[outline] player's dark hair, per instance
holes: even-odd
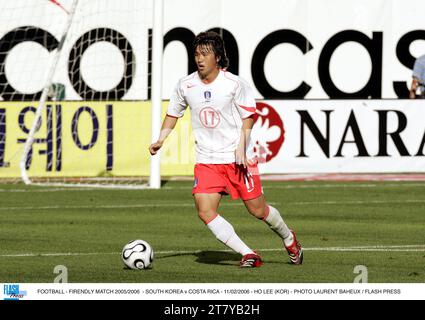
[[[193,53],[198,46],[209,48],[213,50],[215,56],[219,58],[218,64],[222,69],[228,68],[229,64],[229,60],[226,53],[224,42],[221,36],[217,33],[213,31],[208,31],[206,32],[202,32],[197,35],[194,41],[193,46]]]

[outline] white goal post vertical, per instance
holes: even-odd
[[[163,50],[163,0],[154,0],[154,5],[153,34],[152,57],[152,122],[152,135],[151,139],[154,143],[159,136],[161,128],[162,106],[162,72]],[[149,187],[157,189],[161,187],[160,156],[160,151],[156,155],[151,157],[150,170],[150,176]]]
[[[47,81],[43,89],[42,93],[36,113],[34,121],[30,130],[27,141],[25,142],[24,149],[20,163],[21,175],[23,182],[28,185],[32,183],[27,173],[26,167],[26,163],[34,141],[34,136],[40,123],[42,115],[47,99],[48,93],[53,81],[53,77],[60,57],[61,52],[69,31],[79,0],[74,0],[71,9],[66,13],[68,14],[67,21],[65,25],[59,45],[53,59],[48,75]]]

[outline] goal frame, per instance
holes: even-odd
[[[60,42],[52,61],[48,74],[47,80],[43,88],[41,97],[36,110],[35,117],[23,149],[23,153],[19,164],[22,181],[27,185],[68,186],[72,187],[81,186],[105,188],[143,189],[148,188],[157,189],[161,188],[160,152],[150,158],[150,165],[149,180],[148,184],[130,185],[101,184],[67,183],[59,183],[55,182],[49,183],[41,183],[32,181],[28,175],[26,164],[35,140],[35,134],[41,122],[43,112],[45,108],[49,92],[53,82],[53,78],[62,52],[63,45],[67,39],[68,33],[80,0],[73,0],[71,9],[67,11],[67,20],[63,31]],[[153,0],[153,21],[152,44],[152,75],[151,90],[152,94],[151,98],[152,110],[151,123],[152,127],[151,132],[151,141],[154,142],[159,136],[161,128],[162,118],[162,75],[163,53],[163,0]]]

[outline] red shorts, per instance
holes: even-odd
[[[192,194],[203,193],[213,193],[230,194],[233,199],[251,200],[257,198],[263,194],[259,173],[256,165],[245,168],[243,166],[233,163],[229,164],[195,164],[194,173],[195,180]]]

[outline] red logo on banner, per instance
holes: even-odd
[[[259,163],[265,163],[277,156],[283,144],[285,131],[283,122],[276,110],[271,105],[259,102],[256,105],[257,109],[254,118],[255,123],[252,131],[251,138],[254,144],[254,149],[253,149],[255,157]]]

